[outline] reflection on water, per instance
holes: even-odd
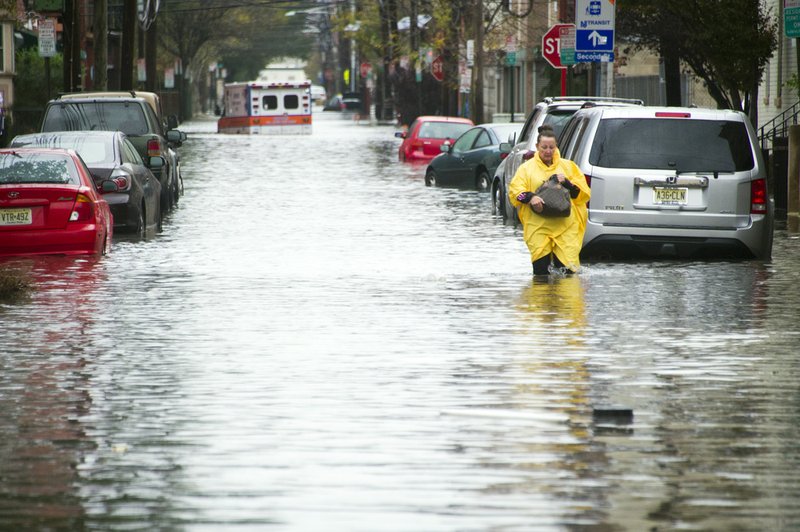
[[[790,530],[800,528],[798,369],[800,238],[779,230],[773,262],[689,263],[673,262],[589,263],[579,275],[534,282],[520,231],[491,218],[489,196],[473,191],[424,187],[424,167],[398,164],[392,127],[369,127],[323,115],[310,136],[300,138],[219,136],[210,122],[187,124],[192,134],[182,149],[186,194],[154,240],[116,240],[113,252],[103,260],[48,258],[4,260],[1,267],[22,269],[37,286],[30,298],[0,306],[0,529],[59,529],[260,530],[270,527],[295,530]],[[612,408],[632,409],[633,422],[599,418],[596,414]]]

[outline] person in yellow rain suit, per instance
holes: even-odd
[[[509,186],[509,200],[517,208],[523,227],[523,237],[530,251],[534,275],[549,275],[551,260],[555,268],[567,268],[569,273],[577,272],[580,265],[579,257],[588,217],[587,205],[591,194],[589,186],[583,174],[574,162],[561,158],[556,143],[555,135],[551,126],[543,126],[539,128],[536,147],[538,151],[533,158],[520,165]],[[569,217],[545,217],[541,215],[543,202],[532,193],[553,174],[557,175],[559,180],[570,192],[572,206]]]

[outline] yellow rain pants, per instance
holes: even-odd
[[[551,165],[546,165],[540,158],[538,153],[531,159],[520,165],[509,186],[509,198],[512,205],[517,208],[523,227],[523,237],[530,251],[532,262],[553,252],[568,269],[577,271],[580,265],[579,256],[588,218],[587,206],[591,193],[585,177],[574,162],[560,158],[560,153],[556,149]],[[524,204],[516,199],[521,192],[533,192],[553,174],[564,174],[570,182],[580,189],[579,195],[573,199],[571,212],[568,217],[544,217],[534,211],[528,204]]]

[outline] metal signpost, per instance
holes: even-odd
[[[614,62],[615,0],[576,0],[576,29],[575,62]]]

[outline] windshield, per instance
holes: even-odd
[[[35,183],[70,184],[80,185],[80,180],[69,158],[63,155],[19,152],[0,153],[0,184]]]
[[[420,138],[432,138],[437,139],[456,138],[458,137],[473,126],[470,124],[451,122],[422,122],[418,136]]]
[[[77,135],[73,133],[65,134],[46,134],[18,137],[13,140],[11,145],[15,147],[28,146],[34,146],[55,148],[74,149],[81,157],[87,165],[115,162],[111,144],[103,139],[94,137],[90,134],[86,135]]]
[[[90,102],[72,103],[64,101],[50,106],[41,129],[45,132],[60,131],[93,130],[122,131],[130,136],[145,135],[149,130],[146,118],[141,106],[136,103],[122,102]]]
[[[601,120],[588,162],[594,165],[610,168],[639,168],[673,170],[680,172],[723,172],[746,171],[754,168],[754,159],[745,124],[737,121],[721,121],[655,118],[649,119],[619,119]]]

